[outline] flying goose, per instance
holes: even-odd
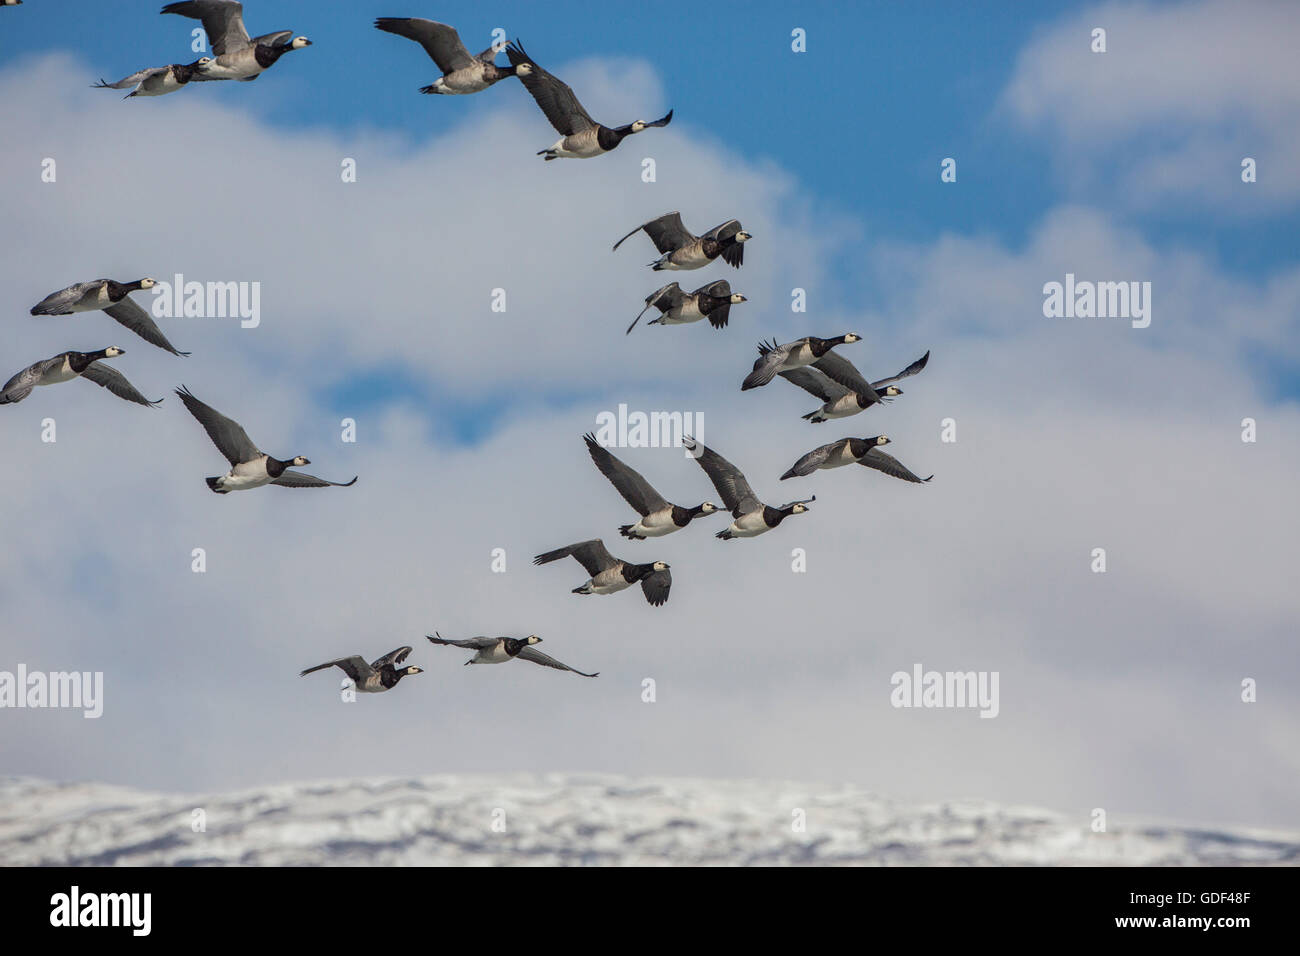
[[[68,351],[31,365],[13,376],[0,391],[0,404],[16,403],[25,399],[36,386],[52,385],[82,377],[104,387],[119,397],[132,402],[153,407],[163,400],[148,401],[123,375],[110,367],[100,364],[100,360],[124,354],[124,350],[113,345],[101,350],[87,353]]]
[[[506,54],[516,74],[531,94],[551,124],[562,136],[552,146],[537,153],[548,161],[560,158],[591,158],[614,150],[626,136],[639,133],[648,128],[667,126],[673,117],[672,109],[661,119],[651,122],[639,120],[625,126],[610,128],[593,120],[578,100],[570,87],[538,65],[526,53],[516,40],[506,47]]]
[[[420,92],[426,94],[470,94],[484,90],[502,79],[516,74],[515,66],[503,67],[497,66],[494,61],[498,51],[493,45],[475,56],[471,55],[461,40],[456,29],[446,24],[422,18],[404,18],[382,17],[375,20],[374,25],[377,29],[407,38],[421,44],[429,56],[444,74],[432,83],[421,88]]]
[[[667,502],[643,477],[599,444],[594,435],[589,433],[583,436],[593,462],[624,498],[642,517],[636,524],[619,526],[620,535],[633,540],[639,540],[666,535],[685,527],[696,517],[717,512],[717,506],[707,501],[693,508],[688,508]]]
[[[701,449],[697,461],[707,474],[735,520],[728,528],[716,534],[719,539],[728,540],[738,537],[750,537],[762,534],[776,527],[790,514],[800,514],[807,511],[806,504],[816,500],[815,496],[786,503],[778,508],[766,505],[759,500],[741,471],[708,447],[701,446],[692,439],[683,438],[683,444],[690,450]]]
[[[823,340],[812,335],[778,346],[774,339],[771,343],[760,342],[758,349],[760,356],[754,363],[752,372],[742,382],[742,391],[768,384],[777,373],[809,365],[825,356],[837,345],[857,342],[862,338],[853,332]]]
[[[598,677],[600,672],[586,673],[566,665],[535,649],[531,646],[543,641],[539,636],[531,635],[524,639],[480,636],[464,640],[454,640],[442,639],[437,631],[434,636],[425,635],[431,643],[473,649],[478,653],[465,662],[466,666],[473,664],[499,664],[519,658],[544,666],[575,673],[585,677]]]
[[[728,323],[730,306],[747,301],[746,296],[731,292],[729,283],[725,280],[718,280],[688,293],[684,292],[676,281],[662,287],[645,299],[645,306],[627,330],[628,334],[646,311],[653,306],[661,312],[659,317],[649,320],[648,324],[674,325],[695,322],[707,317],[713,328],[723,329]]]
[[[733,219],[718,225],[701,236],[695,236],[685,228],[679,212],[674,211],[638,226],[613,245],[614,251],[627,239],[643,229],[661,254],[660,258],[650,265],[653,270],[692,270],[704,267],[720,256],[729,264],[738,269],[743,263],[743,243],[752,238],[751,234],[743,230],[739,221]]]
[[[149,343],[178,356],[188,356],[190,352],[182,352],[175,349],[146,311],[129,297],[129,293],[152,288],[157,282],[151,278],[143,278],[133,282],[120,283],[110,279],[99,279],[78,283],[49,295],[29,310],[32,315],[63,315],[91,311],[103,311]]]
[[[165,5],[161,14],[176,14],[201,21],[216,59],[208,69],[191,78],[204,81],[227,80],[251,81],[275,63],[284,53],[311,45],[311,41],[304,36],[292,37],[292,31],[282,30],[251,38],[243,22],[243,5],[235,0],[183,0]]]
[[[398,667],[414,649],[410,646],[403,646],[368,664],[361,656],[355,655],[326,662],[301,671],[300,676],[335,666],[339,667],[352,681],[356,691],[363,693],[380,693],[391,689],[405,676],[422,673],[423,669],[417,666]]]
[[[357,477],[346,483],[332,482],[299,472],[291,472],[286,469],[311,464],[307,458],[300,456],[287,460],[279,460],[258,450],[240,425],[199,400],[183,387],[175,391],[187,408],[203,427],[214,444],[233,466],[226,475],[206,478],[207,484],[214,492],[221,494],[273,484],[294,488],[338,486],[347,487],[356,483]]]
[[[534,565],[541,565],[567,557],[574,557],[592,577],[580,587],[572,589],[572,593],[587,595],[593,594],[602,595],[616,593],[640,581],[645,599],[653,606],[661,606],[667,601],[671,585],[671,574],[667,563],[660,561],[643,564],[636,564],[616,559],[608,552],[600,539],[591,539],[534,557]]]
[[[820,446],[801,457],[786,473],[781,476],[781,480],[809,475],[816,470],[834,468],[857,463],[905,481],[920,483],[929,482],[933,475],[923,479],[913,473],[894,457],[880,450],[880,446],[890,443],[888,436],[881,435],[869,438],[845,438]]]
[[[851,416],[874,404],[890,401],[904,392],[891,383],[916,374],[926,367],[930,353],[926,352],[922,357],[894,376],[868,383],[849,360],[832,351],[808,366],[777,373],[787,380],[823,400],[822,407],[801,417],[814,423],[821,423],[831,419]]]
[[[102,79],[92,88],[124,89],[133,88],[125,97],[164,95],[178,90],[200,74],[206,72],[214,62],[212,58],[204,56],[190,64],[172,64],[162,67],[142,69],[110,85]]]

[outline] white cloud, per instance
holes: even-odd
[[[1115,813],[1241,822],[1294,823],[1295,660],[1291,645],[1300,602],[1286,577],[1300,520],[1290,507],[1300,412],[1268,402],[1240,353],[1245,342],[1285,348],[1294,338],[1295,275],[1255,291],[1187,253],[1157,249],[1088,208],[1054,209],[1023,251],[977,237],[863,248],[864,287],[834,305],[821,253],[854,227],[831,221],[787,174],[734,156],[682,118],[598,161],[544,164],[531,153],[547,143],[530,103],[484,94],[481,114],[423,146],[405,150],[386,137],[272,130],[188,91],[148,105],[42,92],[68,85],[69,60],[52,58],[2,76],[17,111],[0,156],[20,243],[0,264],[12,366],[77,345],[126,344],[119,367],[151,396],[178,382],[242,422],[268,451],[307,454],[325,477],[362,476],[352,489],[212,496],[201,478],[222,471],[221,458],[173,397],[155,412],[118,402],[81,382],[45,389],[0,415],[0,443],[21,467],[3,474],[7,547],[0,555],[4,662],[106,671],[105,716],[6,712],[0,759],[15,772],[197,790],[330,775],[553,769],[850,780],[899,796],[975,796]],[[629,512],[587,459],[579,436],[618,402],[705,412],[709,443],[742,467],[769,501],[816,491],[814,509],[758,541],[717,542],[722,517],[659,542],[622,543],[615,530]],[[648,273],[649,243],[608,249],[633,224],[674,207],[699,229],[736,214],[756,233],[741,272],[722,272],[752,300],[733,311],[733,327],[622,331],[661,277]],[[255,331],[212,320],[172,321],[164,330],[194,357],[178,360],[123,335],[105,316],[27,319],[29,304],[73,279],[144,272],[264,282],[264,323]],[[756,338],[854,330],[867,337],[848,354],[870,374],[893,372],[930,347],[932,364],[896,404],[841,423],[812,427],[797,418],[817,403],[783,383],[740,394]],[[506,404],[499,425],[477,444],[429,439],[450,411],[405,394],[360,414],[357,445],[337,441],[349,397],[325,405],[319,389],[376,370],[394,370],[435,392]],[[600,534],[616,554],[665,557],[676,575],[670,604],[653,610],[634,592],[598,599],[568,593],[586,577],[573,561],[535,569],[532,554]],[[1042,318],[1040,285],[1068,268],[1083,276],[1153,278],[1157,312],[1151,328]],[[890,708],[889,675],[918,661],[931,668],[1001,671],[1001,717]],[[902,461],[936,479],[920,488],[852,468],[785,483],[776,478],[802,452],[839,436],[885,431]],[[535,667],[462,668],[463,653],[422,642],[435,627],[445,635],[539,632],[553,656],[603,675],[593,682]],[[340,705],[335,675],[294,676],[301,667],[349,652],[375,656],[409,642],[426,671],[386,696]],[[671,497],[689,504],[715,495],[696,465],[673,450],[620,452]],[[814,289],[814,312],[789,313],[790,286]],[[35,182],[43,155],[59,158],[58,185]],[[1260,704],[1236,703],[1244,676],[1261,680]],[[1237,422],[1259,417],[1260,443],[1242,445]],[[640,157],[659,159],[660,183],[639,182]],[[1107,546],[1112,570],[1090,574],[1088,552]],[[360,182],[338,183],[341,157],[358,158]],[[57,417],[59,444],[39,443],[38,421]],[[958,418],[959,443],[939,443],[939,421]],[[809,550],[809,574],[789,572],[792,547]],[[489,573],[491,548],[507,548],[509,573]],[[494,286],[510,291],[506,315],[487,309]],[[208,549],[207,574],[189,572],[195,546]],[[645,676],[659,681],[658,703],[639,701]],[[650,74],[631,102],[657,102]]]
[[[1190,203],[1210,205],[1218,214],[1246,218],[1273,217],[1280,201],[1290,206],[1300,194],[1300,64],[1293,49],[1300,26],[1300,8],[1287,2],[1204,0],[1178,4],[1104,3],[1054,22],[1020,53],[1001,105],[1015,121],[1042,138],[1061,166],[1065,188],[1112,199],[1117,191],[1124,200],[1142,207]],[[1248,156],[1258,161],[1258,183],[1242,184],[1240,162]],[[1106,29],[1107,53],[1093,53],[1090,45],[1093,28]]]

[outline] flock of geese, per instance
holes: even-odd
[[[612,127],[594,121],[569,86],[541,67],[517,41],[472,56],[453,27],[427,19],[383,17],[373,23],[378,30],[418,42],[442,73],[420,93],[450,95],[477,94],[508,78],[517,77],[561,138],[537,153],[547,160],[595,157],[614,150],[628,136],[668,125],[674,115]],[[721,498],[722,508],[708,501],[689,507],[669,502],[643,476],[588,434],[583,439],[593,462],[639,517],[617,530],[629,543],[664,536],[725,508],[733,520],[715,536],[723,540],[758,536],[779,527],[788,516],[805,513],[814,496],[774,506],[762,502],[740,469],[712,449],[685,437],[684,443]],[[312,45],[310,40],[283,29],[251,38],[243,22],[243,5],[235,0],[185,0],[164,5],[161,12],[201,20],[212,53],[193,62],[141,70],[102,88],[131,89],[128,97],[164,95],[197,81],[255,80],[287,53]],[[896,383],[925,369],[929,351],[895,375],[871,381],[836,349],[862,340],[855,332],[827,338],[808,336],[787,343],[763,342],[741,391],[765,386],[778,376],[818,398],[822,405],[802,417],[812,424],[848,417],[903,394]],[[211,491],[221,495],[271,484],[293,488],[345,487],[356,483],[327,481],[295,470],[311,463],[304,455],[280,459],[258,449],[241,426],[182,387],[174,391],[231,466],[225,474],[205,479]],[[648,265],[655,271],[698,270],[719,260],[737,270],[743,265],[745,244],[754,237],[734,218],[698,235],[688,230],[676,210],[637,226],[614,244],[614,251],[637,233],[644,233],[660,255]],[[635,562],[614,557],[598,537],[545,552],[533,560],[538,566],[573,557],[590,577],[572,591],[581,595],[608,595],[639,585],[646,601],[655,608],[667,603],[672,583],[670,567],[665,561]],[[176,349],[130,293],[153,288],[153,278],[129,282],[101,279],[78,283],[45,297],[30,310],[35,317],[102,311],[148,343],[179,357],[190,354]],[[37,387],[84,377],[128,402],[156,406],[105,361],[125,354],[123,348],[112,346],[93,352],[67,351],[35,363],[13,376],[0,392],[0,405],[23,401]],[[648,295],[628,334],[651,307],[660,313],[647,324],[676,325],[706,320],[717,330],[728,326],[730,307],[748,301],[722,278],[687,293],[674,281]],[[819,470],[858,464],[908,482],[927,482],[882,449],[889,437],[844,437],[803,454],[779,479],[806,477]],[[338,666],[361,693],[383,692],[422,668],[402,665],[413,649],[405,645],[369,663],[361,656],[342,657],[305,669],[302,675]],[[475,651],[466,664],[497,664],[519,659],[593,678],[535,649],[541,638],[481,637],[448,641],[435,633],[428,641]],[[22,0],[0,0],[0,6],[17,6]],[[503,48],[509,65],[496,62]]]

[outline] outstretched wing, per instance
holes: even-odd
[[[289,30],[281,30],[253,37],[249,41],[249,46],[256,46],[260,45],[273,47],[287,44],[291,39],[293,35],[293,31]]]
[[[741,223],[734,218],[714,227],[704,234],[703,238],[709,238],[721,241],[728,238],[733,237],[741,231]]]
[[[124,89],[137,86],[147,78],[165,72],[167,67],[142,69],[112,84],[108,83],[102,79],[98,83],[92,84],[92,88]]]
[[[811,364],[815,368],[848,390],[863,395],[872,402],[878,401],[879,397],[870,383],[868,383],[855,366],[846,358],[832,350],[825,353],[822,357]]]
[[[679,212],[674,211],[644,224],[643,228],[660,253],[669,253],[693,241],[695,237],[684,226]]]
[[[655,511],[668,507],[669,503],[649,484],[640,473],[628,466],[599,444],[593,434],[583,436],[593,462],[628,503],[644,517]]]
[[[912,472],[894,457],[873,446],[858,463],[904,481],[923,483],[930,481],[933,477],[921,478]]]
[[[119,302],[104,309],[103,311],[148,342],[175,355],[188,356],[190,352],[181,352],[175,349],[150,316],[144,309],[127,296]]]
[[[644,307],[627,329],[625,334],[630,333],[644,313],[651,307],[657,308],[662,312],[666,312],[680,305],[685,299],[686,295],[675,280],[667,284],[646,297]]]
[[[262,454],[239,424],[199,400],[183,386],[175,391],[190,412],[204,428],[214,444],[232,465],[254,460]]]
[[[724,279],[720,279],[694,290],[693,295],[704,294],[718,298],[729,298],[731,294],[731,288],[729,282]]]
[[[46,370],[62,363],[63,355],[37,362],[12,376],[0,391],[0,404],[16,403],[26,398],[34,388]]]
[[[742,391],[766,385],[773,379],[789,354],[790,345],[782,345],[759,343],[760,356],[754,363],[752,371],[746,377],[742,383]]]
[[[269,483],[282,486],[296,488],[345,487],[349,487],[357,482],[357,476],[347,482],[333,482],[304,473],[290,470],[285,470],[278,478],[274,479]]]
[[[823,373],[810,366],[806,366],[777,373],[783,378],[826,402],[834,402],[845,395],[849,394],[850,390],[833,381]]]
[[[687,295],[681,288],[678,282],[673,281],[659,289],[645,300],[646,306],[654,306],[662,311],[666,311],[681,305],[685,300]]]
[[[231,0],[183,0],[162,7],[161,14],[175,14],[201,20],[214,56],[218,56],[243,49],[250,45],[250,39],[242,18],[242,3]]]
[[[704,234],[703,238],[709,238],[721,241],[735,236],[742,228],[738,220],[732,219],[715,227]],[[743,265],[744,244],[739,242],[728,245],[722,252],[722,257],[729,265],[738,268]]]
[[[925,368],[931,353],[928,349],[927,352],[920,358],[912,363],[899,373],[891,377],[885,378],[871,383],[873,389],[879,390],[882,387],[907,377],[913,376]],[[836,354],[832,352],[830,354]]]
[[[647,602],[654,606],[662,606],[668,599],[671,586],[671,572],[666,569],[655,571],[641,580],[641,586]]]
[[[506,46],[507,56],[511,64],[517,67],[526,62],[533,68],[528,74],[518,76],[555,129],[566,136],[592,129],[597,125],[578,100],[570,87],[538,65],[524,50],[517,40]]]
[[[101,279],[77,283],[49,295],[29,310],[31,315],[55,315],[70,314],[88,292],[101,286],[105,280]]]
[[[375,674],[375,670],[359,655],[353,655],[348,657],[332,660],[306,669],[300,672],[300,676],[338,665],[355,684],[360,684]]]
[[[473,66],[474,60],[461,40],[456,29],[446,24],[422,18],[403,18],[381,17],[373,22],[377,29],[407,38],[421,44],[429,56],[445,74]]]
[[[707,474],[724,503],[734,517],[757,510],[762,504],[754,493],[742,472],[727,460],[706,446],[701,446],[692,439],[683,437],[683,445],[692,452],[699,447],[700,453],[696,460]]]
[[[108,389],[108,390],[119,397],[135,403],[153,407],[158,405],[162,400],[148,400],[120,373],[99,361],[95,361],[80,376]]]
[[[842,445],[848,439],[843,439],[820,446],[805,454],[781,476],[781,481],[793,477],[802,477],[811,474],[823,465],[838,445]]]
[[[615,566],[618,562],[606,549],[601,539],[592,539],[536,556],[533,564],[540,565],[571,556],[576,559],[587,571],[593,577],[603,571]]]
[[[425,636],[433,644],[454,646],[464,648],[480,650],[491,647],[497,642],[499,638],[481,636],[463,640],[455,640],[443,639],[439,636]]]
[[[373,670],[378,671],[382,669],[385,665],[399,666],[414,649],[410,646],[402,646],[375,660],[370,666]]]
[[[815,495],[807,499],[798,499],[786,502],[779,506],[779,510],[784,510],[789,508],[796,504],[807,504],[815,501],[816,499]]]
[[[645,121],[644,124],[647,128],[661,128],[669,125],[673,117],[674,110],[670,109],[668,114],[656,121]]]
[[[665,254],[673,251],[693,241],[695,237],[685,228],[679,212],[674,211],[638,226],[615,243],[612,249],[616,250],[626,239],[640,231],[644,230],[659,252]]]
[[[575,673],[585,677],[597,677],[599,673],[585,673],[569,666],[535,649],[531,644],[520,650],[518,657],[544,666]]]

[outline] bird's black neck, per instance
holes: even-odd
[[[108,280],[106,284],[106,289],[109,299],[115,302],[119,301],[132,291],[136,291],[142,288],[140,281],[128,283],[120,283],[113,280]]]
[[[254,53],[256,61],[263,69],[270,67],[285,53],[293,48],[290,42],[273,46],[260,43],[255,49]]]
[[[775,527],[781,523],[786,517],[793,513],[794,506],[792,505],[780,509],[769,506],[765,506],[765,523],[771,527]]]
[[[599,124],[597,130],[597,142],[602,150],[609,151],[617,147],[626,136],[631,134],[631,125],[612,129]]]
[[[107,357],[107,350],[98,350],[100,351],[89,353],[71,352],[68,357],[69,366],[75,372],[79,374],[85,370],[88,366],[94,362]]]

